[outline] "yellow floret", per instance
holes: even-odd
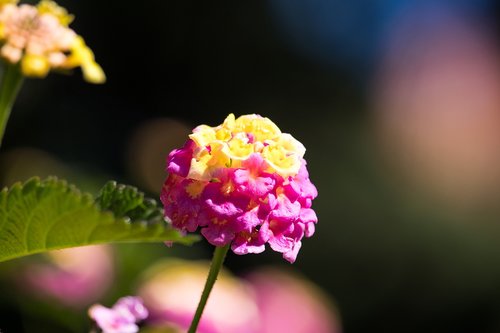
[[[48,73],[50,69],[50,65],[48,60],[45,56],[35,55],[26,54],[22,59],[21,66],[21,70],[24,75],[32,77],[45,77]]]
[[[193,199],[198,198],[201,194],[202,193],[204,188],[206,185],[206,183],[199,181],[194,181],[187,185],[185,189],[189,196]]]
[[[230,130],[234,129],[235,125],[235,117],[232,113],[227,116],[222,125],[222,127],[228,130]]]
[[[291,135],[287,133],[283,133],[279,138],[275,140],[276,143],[281,146],[287,151],[292,152],[297,156],[301,158],[304,156],[306,150],[303,144],[297,140]]]
[[[4,25],[1,21],[0,24],[0,40],[6,39],[5,38],[5,23]],[[0,7],[1,9],[1,4]]]
[[[262,153],[261,151],[262,156],[271,167],[275,171],[283,177],[293,176],[297,174],[300,168],[300,160],[296,154],[289,152],[279,145],[273,144],[274,145],[269,145],[263,148]]]
[[[236,119],[235,124],[235,129],[240,132],[244,132],[252,134],[255,138],[255,140],[263,142],[263,141],[277,138],[281,133],[280,129],[273,123],[270,119],[256,115],[244,115]]]
[[[210,149],[202,148],[195,150],[194,156],[192,159],[188,177],[197,180],[210,181],[213,177],[213,172],[230,165],[231,161],[228,155],[228,146],[221,142],[215,141],[208,145]]]
[[[192,134],[189,135],[190,139],[194,141],[198,147],[205,147],[210,145],[210,143],[214,142],[216,139],[216,134],[213,128],[207,125],[200,125],[194,129]]]
[[[209,168],[208,163],[211,158],[207,151],[205,155],[192,158],[188,176],[188,178],[197,180],[210,181],[211,177],[209,172]]]
[[[209,166],[218,168],[221,167],[225,167],[229,166],[230,162],[230,160],[228,148],[226,144],[222,142],[218,141],[213,141],[215,142],[210,143],[210,152],[211,158],[208,163]]]
[[[38,12],[41,14],[49,14],[55,16],[59,21],[62,25],[67,26],[74,20],[74,16],[68,13],[66,9],[58,5],[54,1],[46,0],[41,0],[37,6]]]
[[[93,62],[82,63],[82,69],[84,78],[87,82],[95,84],[100,84],[105,82],[106,81],[106,77],[103,70],[102,69],[99,64],[98,65],[95,61],[91,61]]]
[[[229,157],[235,159],[239,160],[243,160],[249,157],[249,155],[253,153],[254,151],[254,145],[247,142],[249,140],[244,140],[241,136],[237,136],[228,142],[229,152]]]
[[[222,128],[217,129],[215,133],[216,139],[222,141],[228,141],[231,139],[232,135],[231,131],[227,129],[222,127]]]
[[[13,4],[15,5],[16,4],[20,1],[18,0],[0,0],[0,7],[5,6],[3,5]]]
[[[105,75],[101,67],[95,62],[94,55],[90,48],[86,44],[81,36],[77,36],[73,44],[71,49],[71,53],[68,57],[64,66],[64,67],[68,68],[72,68],[76,67],[81,66],[84,77],[85,80],[91,83],[104,83],[106,79]]]

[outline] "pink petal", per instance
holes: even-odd
[[[176,174],[180,176],[185,177],[188,175],[191,164],[191,160],[193,155],[193,140],[188,140],[183,148],[174,150],[168,155],[167,166],[167,171],[170,173]]]
[[[316,223],[318,220],[315,211],[309,208],[304,208],[300,210],[300,214],[299,219],[301,222],[307,223],[311,222]]]
[[[299,241],[300,242],[296,242],[292,250],[288,251],[283,254],[283,258],[291,263],[294,263],[298,254],[299,251],[302,245],[303,244]]]
[[[290,238],[283,235],[277,235],[279,236],[274,236],[270,238],[268,242],[272,249],[275,251],[279,252],[284,253],[288,252],[292,250],[294,246],[294,241]]]
[[[236,218],[235,223],[236,231],[240,231],[245,230],[250,231],[255,227],[261,224],[261,220],[258,215],[258,207],[255,208],[241,215]]]
[[[306,223],[305,228],[305,236],[307,237],[311,237],[315,232],[315,224],[311,222],[310,223]]]
[[[210,225],[200,230],[202,234],[213,246],[222,246],[226,245],[231,242],[234,238],[235,234],[230,227],[222,227]]]
[[[278,203],[277,205],[270,214],[270,219],[274,219],[282,221],[287,221],[294,222],[298,217],[300,212],[301,206],[299,202],[292,202],[285,196],[281,195],[278,199]]]

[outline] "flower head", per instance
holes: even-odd
[[[25,4],[18,5],[16,0],[0,0],[0,56],[6,61],[12,64],[20,64],[21,71],[25,76],[36,77],[45,77],[51,69],[70,69],[81,66],[86,81],[93,83],[102,83],[106,80],[104,73],[99,65],[95,61],[93,53],[80,36],[67,26],[72,22],[73,16],[67,13],[66,9],[59,6],[54,2],[49,0],[43,0],[36,6]]]
[[[293,263],[301,246],[301,238],[313,235],[317,218],[311,207],[312,201],[317,195],[316,189],[309,179],[304,158],[305,149],[303,145],[289,134],[283,133],[270,119],[256,115],[245,115],[237,118],[231,113],[220,126],[213,127],[202,125],[196,127],[184,146],[171,152],[167,161],[167,171],[170,173],[162,189],[161,199],[165,207],[165,214],[179,230],[192,232],[201,226],[201,232],[211,244],[221,246],[231,243],[232,251],[237,254],[259,253],[265,250],[265,243],[269,244],[273,250],[283,253],[283,257]]]
[[[88,314],[96,323],[103,332],[104,333],[135,333],[139,331],[139,329],[136,323],[145,319],[148,317],[148,311],[144,306],[141,299],[137,297],[130,296],[124,297],[118,300],[112,308],[108,308],[98,304],[96,304],[89,308]]]

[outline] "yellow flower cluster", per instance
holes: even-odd
[[[295,176],[299,171],[306,148],[289,134],[281,132],[279,128],[269,119],[258,115],[245,115],[236,119],[231,113],[220,126],[214,127],[203,125],[196,127],[189,137],[196,145],[190,167],[188,178],[207,181],[213,178],[213,173],[221,168],[228,167],[237,168],[254,153],[260,154],[269,166],[267,172],[277,173],[283,177]]]
[[[72,21],[74,17],[53,1],[43,0],[36,6],[25,4],[18,4],[18,0],[0,0],[0,56],[8,62],[14,64],[20,63],[20,67],[23,74],[30,77],[45,77],[51,69],[70,69],[81,66],[85,80],[92,83],[103,83],[106,78],[102,68],[96,63],[93,53],[85,43],[82,37],[78,35],[68,26]]]

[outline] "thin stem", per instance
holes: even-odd
[[[216,247],[213,257],[208,276],[194,317],[189,328],[188,333],[195,333],[197,329],[200,320],[204,309],[211,291],[217,279],[218,274],[222,266],[230,245],[228,245],[221,247]]]
[[[13,104],[22,84],[23,78],[22,74],[19,70],[18,66],[10,64],[6,64],[4,68],[4,72],[2,77],[2,81],[0,87],[0,147],[1,145],[5,130]]]

